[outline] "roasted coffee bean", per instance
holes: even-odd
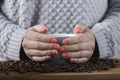
[[[0,73],[10,74],[8,73],[11,72],[16,72],[20,73],[33,72],[45,73],[56,72],[78,72],[76,73],[81,72],[87,72],[98,71],[109,70],[111,68],[115,67],[117,62],[118,64],[119,62],[118,60],[102,59],[93,59],[85,63],[79,64],[72,64],[74,63],[68,64],[51,64],[36,62],[30,60],[20,61],[14,61],[0,62]]]

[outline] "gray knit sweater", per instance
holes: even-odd
[[[19,57],[21,44],[25,31],[32,26],[39,24],[43,24],[47,26],[49,28],[49,32],[46,34],[53,33],[65,33],[70,34],[68,33],[73,33],[74,26],[77,24],[82,24],[86,26],[91,29],[91,30],[95,36],[97,41],[100,53],[100,58],[119,58],[120,46],[120,0],[0,0],[0,9],[1,7],[0,14],[0,56],[8,60],[19,60]]]

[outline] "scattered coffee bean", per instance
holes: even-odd
[[[33,72],[45,73],[56,72],[78,72],[76,73],[81,72],[87,72],[98,71],[109,70],[111,68],[115,67],[118,62],[119,62],[118,60],[106,59],[91,59],[91,60],[85,63],[77,64],[72,63],[70,64],[50,64],[38,62],[30,61],[32,60],[18,61],[14,61],[0,62],[0,73],[4,73],[8,75],[10,71],[11,72],[16,72],[20,73]]]

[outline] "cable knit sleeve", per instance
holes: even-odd
[[[100,58],[108,58],[112,59],[116,58],[119,59],[120,55],[119,57],[120,51],[120,0],[109,0],[108,7],[109,5],[108,10],[105,15],[104,19],[99,23],[95,24],[91,30],[95,36],[96,37],[99,48],[100,54]]]
[[[13,23],[6,18],[8,17],[3,16],[3,15],[0,11],[0,55],[1,57],[6,59],[9,60],[19,60],[19,54],[22,40],[24,32],[25,32],[25,29]]]

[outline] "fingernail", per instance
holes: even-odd
[[[60,48],[60,52],[61,50],[62,52],[66,50],[65,49],[63,46]]]
[[[76,30],[76,33],[81,33],[81,28],[79,26]]]
[[[41,31],[44,32],[44,28],[42,26]]]
[[[60,48],[61,47],[57,44],[55,44],[54,46],[53,44],[53,48],[59,50]]]
[[[44,32],[47,32],[48,30],[48,28],[46,26],[44,29]]]
[[[69,57],[68,56],[67,53],[62,53],[62,57],[65,58]]]
[[[42,27],[41,30],[43,32],[47,32],[48,30],[48,28],[46,27]]]
[[[52,50],[52,55],[57,55],[58,53],[58,51],[56,50]]]
[[[74,62],[75,60],[75,58],[71,58],[70,61],[70,62]]]
[[[63,40],[62,43],[63,45],[67,45],[68,44],[68,40]]]
[[[53,43],[57,43],[57,39],[53,38],[52,38],[49,40]]]
[[[52,58],[49,56],[44,57],[47,59],[45,60],[50,60]]]

